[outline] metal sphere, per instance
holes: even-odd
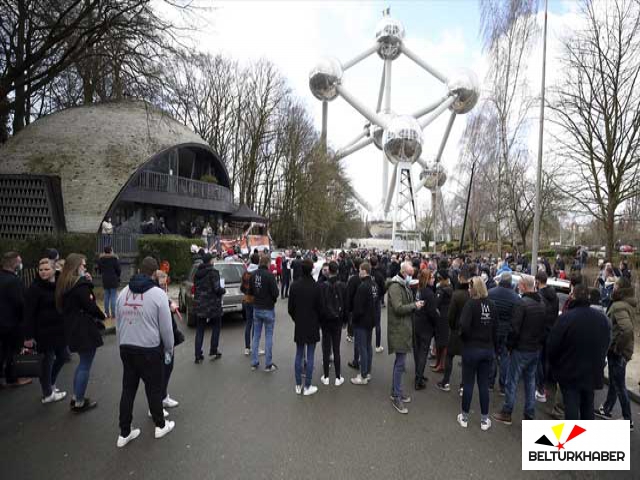
[[[451,105],[450,109],[458,114],[463,114],[469,112],[476,104],[478,100],[480,91],[478,78],[474,72],[468,69],[461,69],[450,78],[447,85],[449,92],[457,96],[456,101]]]
[[[395,116],[390,122],[387,129],[384,130],[383,139],[383,149],[387,157],[391,163],[396,164],[400,162],[408,162],[413,163],[420,157],[422,150],[422,130],[418,122],[414,117],[407,115]]]
[[[447,176],[445,171],[442,165],[438,162],[430,162],[427,168],[422,171],[420,175],[420,180],[425,181],[425,185],[429,190],[433,191],[443,186],[447,180]]]
[[[401,22],[390,17],[385,17],[379,21],[376,27],[376,40],[378,44],[378,54],[382,59],[395,60],[400,54],[400,47],[405,35],[405,29]]]
[[[334,99],[338,96],[337,87],[341,82],[343,74],[343,67],[338,59],[331,57],[322,57],[311,71],[309,75],[309,86],[312,93],[317,99],[324,101],[330,101]]]
[[[383,139],[384,127],[377,125],[373,125],[372,131],[373,143],[378,149],[382,150],[383,146]],[[395,117],[395,113],[379,113],[378,115],[388,123]]]

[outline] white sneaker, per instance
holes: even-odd
[[[251,350],[249,348],[245,348],[244,353],[245,356],[249,356],[251,354]]]
[[[368,382],[371,381],[372,377],[371,378],[371,374],[367,374],[366,377],[366,378]]]
[[[302,386],[300,385],[296,385],[295,388],[295,393],[298,395],[302,394]]]
[[[316,386],[310,385],[312,386],[306,387],[305,386],[304,391],[303,395],[305,396],[309,396],[314,394],[317,393],[318,389]]]
[[[465,418],[463,414],[462,413],[457,416],[457,421],[461,427],[466,428],[468,427],[468,420],[466,419]]]
[[[46,404],[56,402],[63,400],[66,396],[66,392],[60,392],[52,391],[51,395],[47,397],[43,397],[41,400],[42,404]]]
[[[356,377],[350,379],[351,383],[355,385],[366,385],[368,384],[368,380],[367,378],[363,378],[359,373]]]
[[[384,347],[382,346],[380,346],[375,348],[376,353],[382,353],[384,351]]]
[[[535,400],[541,403],[546,403],[547,400],[546,395],[545,393],[539,393],[536,389],[535,396]]]
[[[168,408],[174,408],[178,406],[179,404],[179,402],[174,399],[172,399],[168,394],[167,396],[163,401],[163,407]]]
[[[119,436],[117,440],[117,444],[116,444],[118,448],[121,448],[125,446],[130,442],[135,439],[139,436],[141,432],[140,429],[133,429],[129,432],[131,433],[126,437]]]
[[[330,381],[329,377],[321,376],[321,382],[325,385],[329,385]]]
[[[485,420],[481,421],[481,429],[482,431],[486,431],[490,429],[492,425],[492,423],[490,419],[488,418]]]
[[[258,355],[259,354],[261,356],[265,355],[265,353],[266,353],[264,349],[259,349]]]
[[[168,417],[169,415],[168,411],[165,409],[163,409],[163,414],[164,418]],[[148,417],[151,418],[152,416],[152,415],[149,409],[148,412]]]
[[[156,427],[155,430],[155,438],[158,439],[163,437],[173,430],[175,426],[175,422],[173,421],[166,421],[165,423],[165,427],[163,428]]]
[[[58,393],[56,392],[60,392],[60,390],[55,386],[57,385],[52,385],[52,391]]]
[[[344,383],[345,379],[343,377],[339,377],[335,379],[335,383],[334,383],[336,387],[340,386]]]
[[[353,338],[352,336],[348,336],[347,334],[346,340],[347,342],[352,343],[353,343]]]

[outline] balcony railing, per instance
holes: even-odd
[[[134,254],[138,254],[138,246],[137,241],[143,234],[131,233],[116,233],[109,235],[97,234],[96,253],[101,253],[104,251],[104,247],[111,246],[113,250],[117,255]]]
[[[150,191],[168,193],[191,197],[221,201],[232,202],[232,195],[230,190],[224,187],[215,184],[157,172],[149,171],[140,171],[132,182],[132,187]]]

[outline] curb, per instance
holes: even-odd
[[[627,392],[630,399],[635,402],[635,403],[640,404],[640,394],[637,393],[627,388]],[[608,385],[609,385],[609,380],[607,376],[604,376],[604,383]]]

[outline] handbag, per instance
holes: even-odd
[[[172,314],[172,323],[174,338],[174,347],[179,345],[185,341],[185,337],[178,327],[176,322]]]
[[[40,354],[35,351],[36,350],[23,348],[20,353],[13,356],[13,371],[15,376],[19,378],[32,378],[41,376],[42,368],[42,363],[44,358],[44,354]]]

